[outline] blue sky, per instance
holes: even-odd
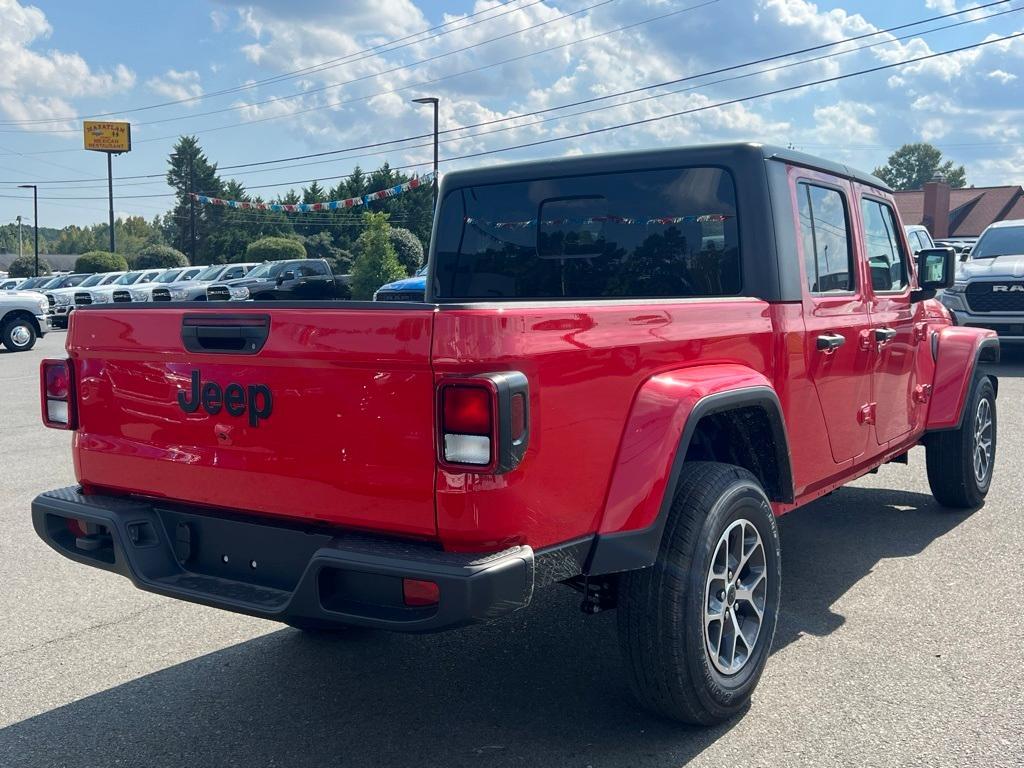
[[[442,100],[442,129],[499,119],[492,127],[448,134],[441,158],[470,154],[643,120],[962,46],[1024,30],[1024,0],[896,33],[909,39],[880,35],[841,47],[601,102],[580,116],[547,111],[544,124],[520,115],[779,54],[979,5],[950,0],[529,0],[189,0],[166,3],[0,0],[0,224],[31,213],[31,201],[16,183],[39,182],[41,225],[86,224],[106,219],[105,157],[82,150],[79,117],[108,111],[133,123],[134,151],[114,159],[115,177],[163,173],[175,135],[195,133],[211,158],[223,166],[328,151],[425,133],[430,129],[430,110],[408,103],[416,95],[438,95]],[[902,143],[928,139],[967,167],[969,184],[1024,183],[1023,99],[1024,43],[1022,38],[867,76],[575,139],[441,165],[445,168],[546,156],[726,140],[757,140],[788,144],[870,170]],[[358,163],[367,168],[428,162],[431,151],[419,140],[368,151],[226,172],[268,199],[314,177],[330,184]],[[115,181],[115,211],[151,217],[169,208],[168,189],[158,178]],[[932,27],[1020,7],[1020,11],[928,35]],[[253,87],[236,88],[337,59],[329,67]],[[845,54],[758,74],[761,69],[845,50]],[[391,52],[365,50],[399,38],[409,43]],[[192,101],[153,109],[139,109],[185,98]],[[444,22],[449,25],[428,35],[415,34]],[[711,82],[734,75],[752,75],[727,82]]]

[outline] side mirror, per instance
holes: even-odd
[[[967,262],[970,257],[970,248],[963,248],[960,253],[958,258],[960,262]]]
[[[955,251],[951,248],[935,248],[921,250],[917,256],[918,290],[912,292],[911,297],[912,301],[917,301],[934,297],[937,290],[944,289],[952,287],[955,277]]]

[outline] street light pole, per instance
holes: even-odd
[[[433,131],[433,175],[434,173],[433,186],[434,206],[436,210],[438,191],[438,170],[439,118],[439,99],[436,97],[425,97],[421,98],[413,99],[413,103],[424,104],[431,104],[433,107],[434,126]]]
[[[36,185],[19,185],[20,188],[31,188],[33,192],[34,226],[34,276],[39,277],[39,240],[38,217],[38,189]]]
[[[19,242],[19,251],[18,253],[19,259],[23,256],[23,246],[22,223],[22,218],[19,214],[16,218],[18,226]]]

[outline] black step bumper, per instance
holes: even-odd
[[[471,554],[445,552],[428,543],[329,530],[116,496],[84,495],[75,487],[41,493],[31,504],[34,530],[50,546],[72,560],[122,574],[143,590],[273,620],[306,622],[321,625],[354,625],[409,632],[433,632],[492,619],[529,605],[534,587],[534,554],[529,546],[518,546],[497,553]],[[438,585],[439,599],[435,605],[405,605],[402,579],[429,581]]]

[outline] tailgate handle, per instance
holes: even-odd
[[[182,322],[181,338],[186,349],[193,352],[251,355],[258,353],[264,345],[269,335],[269,315],[185,315]]]

